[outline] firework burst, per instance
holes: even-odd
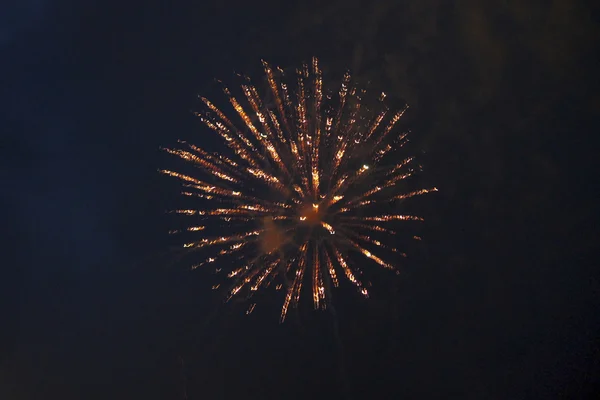
[[[199,168],[188,174],[164,169],[162,173],[179,179],[183,184],[183,195],[197,199],[200,207],[171,211],[186,216],[186,228],[171,232],[192,235],[184,247],[207,256],[193,268],[213,263],[218,271],[233,279],[227,298],[240,295],[251,297],[255,291],[272,285],[286,292],[280,316],[283,322],[290,307],[297,306],[303,286],[309,285],[315,308],[325,308],[333,286],[337,287],[344,276],[367,298],[369,293],[355,264],[394,270],[396,260],[405,255],[392,246],[393,225],[403,221],[423,221],[417,216],[386,212],[394,202],[438,190],[434,188],[403,192],[403,182],[414,173],[413,158],[399,158],[398,151],[407,141],[407,132],[394,130],[408,106],[393,112],[384,105],[384,93],[373,103],[377,109],[371,109],[362,104],[367,91],[352,87],[350,73],[345,74],[338,92],[331,94],[323,89],[322,73],[317,58],[297,71],[293,91],[285,82],[284,72],[263,62],[266,78],[264,97],[246,78],[238,98],[227,88],[222,89],[235,112],[229,117],[206,98],[200,97],[207,109],[198,115],[203,123],[222,138],[228,150],[220,153],[212,153],[182,140],[177,148],[164,150]]]

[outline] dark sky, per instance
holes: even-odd
[[[0,16],[2,157],[3,253],[2,303],[9,305],[0,325],[0,399],[185,399],[253,398],[470,398],[474,399],[593,398],[600,378],[597,260],[597,177],[595,163],[600,102],[597,70],[598,11],[578,2],[553,0],[543,5],[528,2],[480,1],[365,2],[345,1],[288,3],[218,2],[98,1],[20,0],[4,6]],[[183,138],[208,147],[215,144],[190,112],[200,108],[196,95],[218,96],[212,78],[229,79],[234,70],[259,75],[261,58],[291,68],[315,54],[332,75],[352,66],[357,77],[410,102],[414,147],[422,150],[423,182],[441,190],[417,206],[427,218],[422,245],[414,248],[395,290],[365,303],[348,292],[338,293],[338,316],[306,310],[282,326],[278,324],[279,299],[265,297],[251,316],[244,316],[244,304],[222,306],[208,273],[188,271],[174,262],[166,233],[170,223],[163,211],[177,206],[176,187],[155,172],[171,161],[157,150]]]

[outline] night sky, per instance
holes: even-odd
[[[6,304],[0,324],[0,399],[302,399],[306,398],[513,399],[592,398],[600,388],[598,242],[596,209],[600,190],[596,164],[600,109],[598,10],[576,1],[554,0],[542,5],[526,1],[369,1],[287,2],[153,1],[18,0],[0,8],[1,159],[3,227],[0,304]],[[210,290],[215,278],[209,271],[190,271],[173,257],[168,210],[181,204],[176,185],[156,171],[174,165],[159,149],[182,139],[212,148],[219,144],[191,113],[202,108],[197,95],[220,98],[214,77],[229,82],[236,70],[260,78],[262,58],[291,69],[316,54],[332,78],[352,67],[357,78],[410,103],[411,145],[423,166],[422,187],[437,186],[441,192],[411,201],[426,220],[421,228],[422,243],[408,246],[409,256],[399,277],[366,302],[350,291],[335,292],[336,316],[306,307],[280,326],[278,320],[282,297],[263,296],[254,313],[246,317],[244,303],[222,304],[222,294]]]

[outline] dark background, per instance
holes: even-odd
[[[596,169],[599,106],[598,10],[576,1],[369,1],[287,2],[19,0],[0,6],[1,167],[3,212],[1,299],[5,306],[0,324],[0,399],[93,399],[364,398],[440,398],[505,399],[592,398],[599,388],[598,241],[596,209],[599,182]],[[336,296],[337,316],[307,309],[281,326],[277,323],[280,298],[264,298],[251,316],[244,316],[245,305],[222,306],[209,273],[188,271],[171,260],[165,210],[177,206],[176,188],[155,171],[171,162],[157,150],[179,138],[210,146],[215,141],[189,112],[200,108],[196,95],[218,96],[211,79],[229,79],[235,69],[259,78],[261,57],[284,67],[293,67],[316,54],[332,76],[352,67],[356,77],[411,103],[412,143],[422,150],[423,182],[435,184],[441,192],[420,202],[426,219],[423,246],[415,248],[392,295],[381,295],[366,303],[343,291]]]

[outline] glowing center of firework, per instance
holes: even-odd
[[[300,221],[306,224],[311,225],[320,224],[322,219],[322,210],[320,210],[318,204],[308,204],[301,208],[299,217]]]

